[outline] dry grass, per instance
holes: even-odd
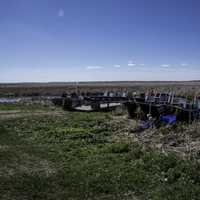
[[[133,81],[131,82],[80,82],[78,88],[80,92],[92,92],[107,91],[105,90],[112,91],[125,91],[134,92],[132,91],[144,92],[150,89],[156,89],[159,91],[165,91],[174,90],[177,94],[182,95],[194,95],[194,93],[200,96],[200,81],[182,82],[139,82]],[[71,92],[75,92],[77,88],[76,83],[34,83],[36,84],[0,84],[0,95],[2,96],[8,94],[14,94],[17,96],[21,96],[26,95],[24,96],[41,95],[61,95],[64,91]]]

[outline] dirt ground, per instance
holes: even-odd
[[[198,159],[200,162],[200,122],[194,122],[191,124],[183,124],[179,123],[173,126],[168,126],[157,128],[152,128],[142,131],[137,131],[138,127],[138,121],[132,119],[128,119],[126,115],[122,116],[114,116],[112,123],[117,124],[124,124],[124,127],[120,129],[120,127],[115,133],[122,136],[121,137],[125,136],[141,144],[145,147],[156,149],[166,154],[169,152],[172,152],[182,157],[187,157]]]

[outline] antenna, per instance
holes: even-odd
[[[79,81],[75,82],[76,86],[76,94],[78,94],[78,88],[79,82],[77,82]]]

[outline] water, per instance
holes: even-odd
[[[21,98],[0,98],[0,103],[19,103],[21,100]]]
[[[44,96],[40,97],[9,97],[11,98],[1,97],[0,99],[0,103],[11,103],[15,104],[13,103],[27,102],[31,101],[46,100],[50,100],[48,101],[53,100],[51,99],[58,97],[56,96]]]

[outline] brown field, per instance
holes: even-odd
[[[64,92],[72,92],[77,91],[77,87],[80,92],[88,92],[107,91],[105,90],[114,91],[127,91],[131,92],[135,91],[144,92],[150,89],[155,89],[158,91],[167,91],[171,90],[175,91],[178,95],[192,95],[196,94],[200,97],[200,81],[180,81],[182,82],[174,81],[165,82],[161,81],[124,81],[120,82],[80,82],[77,84],[76,82],[56,83],[26,83],[4,84],[0,84],[0,96],[4,96],[10,94],[17,96],[21,96],[44,95],[60,95]]]

